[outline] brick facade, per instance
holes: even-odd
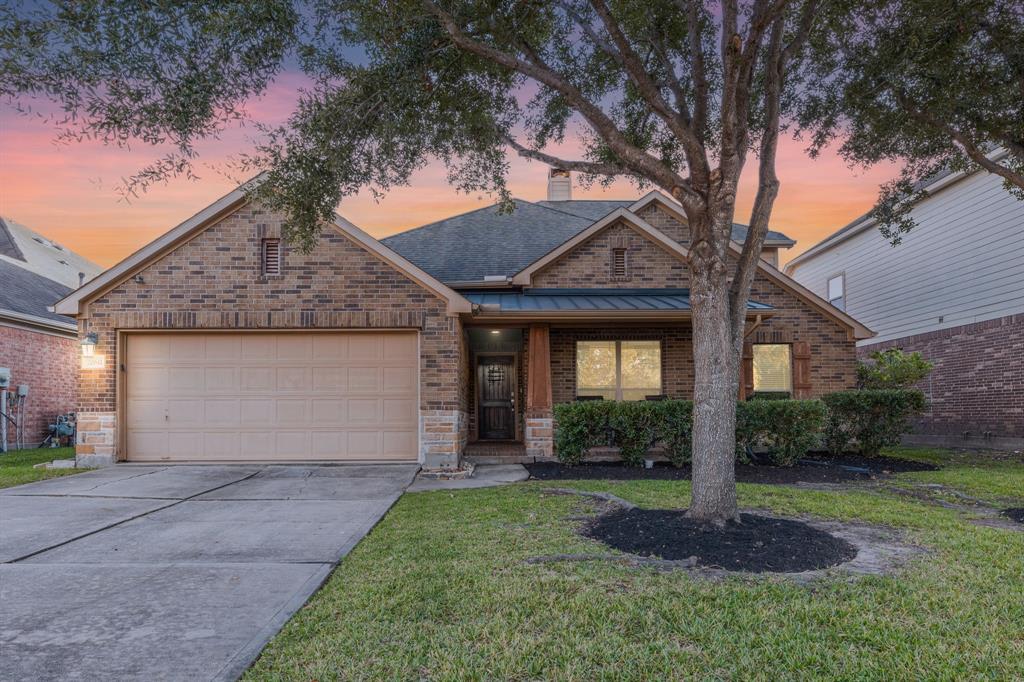
[[[606,287],[629,288],[688,288],[689,279],[687,267],[678,257],[655,244],[631,227],[620,221],[603,230],[554,262],[533,275],[532,286],[539,288],[593,288]],[[626,249],[626,277],[615,277],[612,271],[612,251],[618,248]]]
[[[460,319],[447,315],[446,302],[339,232],[327,227],[309,255],[284,246],[281,275],[269,277],[260,273],[261,237],[279,237],[282,219],[256,205],[248,203],[90,303],[79,319],[80,333],[96,332],[99,337],[96,354],[107,357],[105,369],[81,371],[79,410],[107,415],[115,413],[116,347],[117,329],[415,329],[419,331],[420,373],[421,452],[429,461],[435,453],[441,466],[457,459],[466,436],[468,401],[466,392],[468,361]],[[455,431],[433,431],[430,448],[424,445],[425,424],[441,420],[454,425]],[[89,442],[79,442],[81,455],[92,454]]]
[[[934,364],[934,369],[920,386],[929,400],[929,411],[915,422],[913,439],[925,442],[1003,446],[1020,448],[1024,442],[1024,313],[858,347],[858,354],[865,359],[874,351],[895,347],[908,352],[918,351],[926,359]]]
[[[80,351],[77,339],[18,328],[0,325],[0,367],[10,368],[12,377],[11,386],[13,391],[20,384],[27,384],[29,388],[26,405],[25,426],[25,445],[34,447],[44,440],[48,433],[48,427],[57,415],[74,411],[76,407],[77,379]],[[9,427],[8,442],[10,447],[14,446],[15,436],[13,427]]]

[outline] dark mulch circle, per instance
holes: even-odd
[[[1001,514],[1019,523],[1024,524],[1024,508],[1010,508],[1002,510]]]
[[[854,455],[846,455],[836,458],[825,455],[813,455],[792,467],[779,467],[766,464],[736,464],[737,481],[747,483],[779,484],[808,483],[840,483],[849,481],[866,480],[876,476],[909,471],[925,471],[939,469],[935,465],[903,459],[887,457],[866,458]],[[568,466],[555,462],[539,462],[525,465],[534,480],[570,480],[593,479],[628,480],[690,480],[692,471],[689,465],[679,468],[665,462],[658,462],[653,469],[626,465],[621,462],[597,462]]]
[[[653,556],[669,560],[681,560],[696,557],[696,566],[748,572],[799,572],[828,568],[853,559],[858,552],[851,543],[802,522],[747,514],[741,514],[741,523],[731,522],[722,530],[686,518],[685,511],[665,510],[627,509],[600,516],[582,532],[586,536],[628,553],[641,556]]]

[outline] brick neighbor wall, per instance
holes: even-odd
[[[430,428],[429,446],[423,437],[420,444],[443,465],[457,463],[468,427],[467,356],[460,319],[447,315],[446,302],[336,230],[326,227],[310,254],[303,254],[284,244],[280,276],[263,276],[260,267],[261,238],[280,236],[282,217],[248,203],[93,301],[79,321],[80,333],[95,332],[100,336],[95,354],[107,357],[105,370],[82,370],[78,410],[106,418],[115,412],[116,342],[117,329],[417,329],[420,333],[420,388],[421,436]],[[78,446],[80,455],[100,454],[85,435]],[[105,440],[98,447],[107,453]]]
[[[19,384],[28,384],[27,409],[25,417],[25,444],[31,448],[37,445],[48,435],[48,426],[57,415],[76,410],[77,376],[80,352],[77,339],[0,325],[0,367],[10,368],[12,375],[11,387],[14,391]],[[13,447],[15,440],[14,426],[9,426],[8,440],[9,446]]]
[[[942,437],[937,442],[963,442],[967,431],[966,443],[998,445],[999,440],[1016,441],[1017,448],[1024,437],[1024,313],[858,347],[858,354],[865,360],[872,352],[894,347],[910,352],[917,351],[935,367],[920,385],[930,403],[929,411],[914,423],[914,435]]]

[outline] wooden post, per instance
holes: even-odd
[[[553,403],[552,396],[550,361],[550,347],[549,324],[531,324],[529,330],[528,353],[527,401],[526,408],[527,412],[550,412]]]

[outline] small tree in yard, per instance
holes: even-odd
[[[871,362],[859,362],[858,367],[858,383],[861,388],[870,390],[903,389],[910,388],[925,378],[933,368],[932,364],[923,358],[919,352],[904,353],[901,349],[892,348],[882,351],[876,351],[870,354]]]
[[[814,130],[814,149],[840,138],[842,155],[853,163],[869,165],[889,159],[905,163],[899,178],[885,185],[873,213],[884,236],[896,244],[914,225],[909,209],[924,195],[925,181],[943,169],[971,171],[981,168],[1002,178],[1007,189],[1024,200],[1024,4],[1017,0],[855,0],[833,15],[840,23],[834,31],[817,33],[811,47],[812,58],[807,60],[808,90],[799,115],[804,125]]]
[[[508,152],[579,173],[588,184],[621,177],[666,191],[680,203],[689,223],[694,365],[692,518],[717,524],[738,519],[734,464],[736,397],[749,294],[777,193],[776,147],[799,91],[805,48],[811,40],[820,56],[829,54],[829,26],[849,27],[822,14],[840,7],[826,0],[727,0],[709,4],[687,0],[323,0],[300,4],[273,0],[186,4],[90,0],[54,4],[37,11],[0,10],[0,96],[44,96],[60,102],[69,114],[66,131],[123,144],[136,139],[172,147],[162,161],[138,174],[131,186],[190,171],[196,139],[215,134],[243,113],[245,99],[264,90],[286,59],[295,55],[314,83],[286,125],[269,133],[249,162],[267,171],[258,194],[287,215],[286,237],[309,248],[341,199],[365,187],[377,192],[408,182],[412,172],[437,158],[448,167],[450,182],[463,191],[487,191],[509,201],[505,180]],[[757,181],[747,237],[738,254],[730,250],[738,183],[753,154]],[[566,138],[575,138],[578,155],[558,154]]]

